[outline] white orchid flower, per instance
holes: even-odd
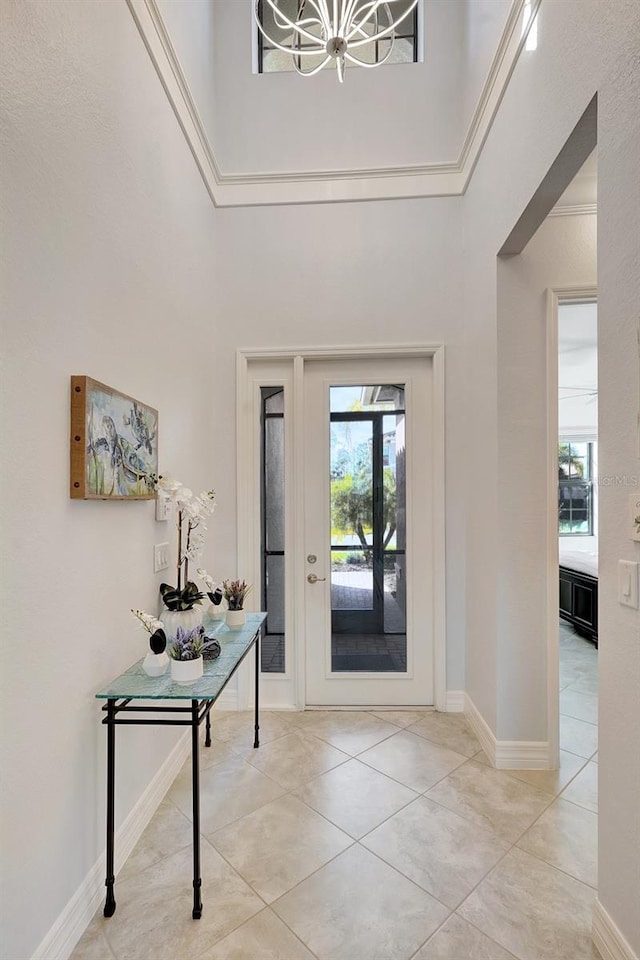
[[[218,585],[205,569],[201,568],[197,568],[197,573],[200,578],[204,583],[210,592],[215,592],[218,586]]]
[[[192,490],[186,487],[182,486],[177,495],[177,500],[180,507],[184,507],[191,503],[193,499],[193,494]]]
[[[139,620],[144,628],[151,634],[155,633],[156,631],[164,628],[162,622],[156,618],[140,610],[137,610],[132,608],[131,611],[134,616]]]
[[[206,513],[210,515],[215,511],[216,503],[216,496],[215,492],[212,488],[211,490],[203,491],[197,499]]]
[[[183,486],[181,482],[174,479],[168,476],[162,476],[158,481],[157,486],[160,493],[167,498],[174,499]]]

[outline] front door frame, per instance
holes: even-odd
[[[302,482],[304,449],[303,392],[305,361],[428,358],[432,360],[433,404],[432,520],[433,538],[433,652],[434,708],[443,712],[446,708],[446,598],[445,503],[445,349],[443,344],[382,345],[255,349],[241,348],[236,352],[237,506],[237,546],[238,570],[253,582],[258,582],[260,541],[259,500],[255,495],[257,470],[255,447],[256,429],[254,408],[256,384],[251,373],[251,363],[290,363],[291,379],[285,391],[285,403],[290,402],[285,444],[291,456],[290,484],[286,496],[291,516],[302,516],[304,493]],[[261,699],[265,707],[304,709],[306,697],[304,626],[305,605],[304,524],[296,523],[287,535],[290,562],[287,566],[286,587],[290,600],[287,605],[288,676],[294,684],[282,684],[281,675],[262,674],[263,692]],[[247,708],[250,701],[250,684],[240,677],[238,691],[238,707]]]

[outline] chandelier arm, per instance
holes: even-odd
[[[276,0],[263,0],[270,8],[274,14],[274,19],[280,19],[286,26],[291,28],[293,31],[317,44],[320,39],[302,28],[298,24],[290,20],[280,9],[277,4]],[[254,0],[254,15],[256,22],[262,33],[270,43],[276,43],[269,35],[261,23],[258,13],[259,0]]]
[[[351,35],[352,36],[359,34],[369,43],[369,35],[364,28],[369,21],[369,17],[362,19],[356,23],[354,30]],[[373,17],[373,29],[377,31],[379,22],[377,9]],[[387,11],[388,22],[392,22],[389,14]]]
[[[383,58],[372,63],[366,62],[355,57],[347,52],[345,55],[345,59],[359,66],[367,68],[374,68],[385,63],[391,54],[393,47],[393,40],[388,50]]]
[[[384,4],[386,7],[385,0],[369,0],[352,13],[346,24],[346,30],[343,36],[348,42],[355,32],[362,31],[364,25],[377,15],[377,10]],[[387,11],[390,21],[391,19],[389,11]]]
[[[313,38],[317,45],[315,49],[297,49],[290,46],[286,46],[271,37],[265,30],[259,20],[256,20],[257,27],[268,42],[275,48],[286,54],[298,56],[317,56],[321,54],[324,49],[324,44],[319,42],[319,38],[315,37]]]
[[[355,29],[345,38],[351,47],[356,47],[364,45],[364,43],[371,42],[382,38],[392,31],[395,31],[398,26],[413,10],[417,6],[418,0],[412,0],[411,6],[399,17],[397,21],[392,22],[391,25],[378,33],[370,36],[366,40],[362,40],[351,42],[351,38],[358,29],[361,21]]]
[[[321,29],[325,29],[322,20],[317,16],[311,16],[304,19],[296,21],[296,28],[303,28],[307,25],[312,25],[316,24],[320,26]],[[277,28],[281,30],[288,29],[286,22],[279,23],[279,15],[274,14],[274,21]],[[320,39],[317,36],[316,39]]]
[[[343,8],[339,26],[339,35],[344,36],[348,26],[351,21],[355,7],[357,3],[357,0],[347,0]]]
[[[305,0],[305,4],[310,5],[315,11],[318,17],[318,21],[321,25],[323,29],[327,28],[329,24],[328,10],[326,0]]]
[[[298,54],[292,54],[294,69],[301,75],[305,77],[312,76],[317,73],[321,70],[330,62],[331,58],[330,55],[326,57],[321,64],[309,71],[305,71],[300,68],[295,62],[295,58]]]
[[[357,45],[364,45],[371,42],[371,37],[366,32],[363,25],[359,25],[357,29],[357,34],[361,35],[363,39],[361,43],[357,41],[350,41],[348,45],[350,49]],[[374,29],[378,30],[377,23],[377,13],[376,15],[376,24]],[[391,30],[396,29],[392,27]],[[382,39],[388,39],[387,37]]]

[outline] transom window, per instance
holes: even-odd
[[[558,456],[559,478],[559,534],[563,536],[572,535],[592,536],[594,528],[594,499],[593,492],[594,442],[572,441],[561,441],[559,445]]]
[[[263,35],[260,30],[256,30],[257,36],[257,57],[258,73],[281,72],[292,71],[303,66],[305,71],[311,70],[322,62],[324,56],[308,56],[295,58],[291,55],[271,46]],[[419,12],[420,4],[399,24],[392,50],[385,64],[419,62],[418,36]],[[358,49],[358,57],[373,63],[385,56],[389,45],[389,38],[382,38],[373,45],[369,44]],[[285,14],[291,19],[296,20],[303,14],[308,0],[284,0],[280,4]],[[259,16],[267,31],[272,36],[279,31],[274,30],[273,13],[269,6],[259,2]],[[394,4],[394,17],[398,17],[409,4],[410,0],[397,0]],[[282,41],[287,44],[291,42],[290,35]],[[302,42],[299,49],[304,49],[306,45]],[[347,62],[346,67],[350,69],[353,65]]]

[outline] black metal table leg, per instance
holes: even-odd
[[[260,630],[256,633],[255,652],[255,717],[254,730],[255,734],[254,739],[254,748],[259,748],[259,684],[260,662]]]
[[[107,816],[106,843],[106,876],[105,885],[107,890],[105,904],[103,913],[105,918],[109,918],[115,913],[116,905],[114,894],[114,837],[115,815],[115,701],[110,698],[107,702]]]
[[[199,743],[198,700],[192,700],[192,781],[193,823],[193,886],[194,904],[192,914],[193,919],[201,919],[202,913],[200,862],[200,798],[199,775]]]
[[[211,729],[210,708],[206,714],[206,724],[205,743],[205,747],[211,747]]]

